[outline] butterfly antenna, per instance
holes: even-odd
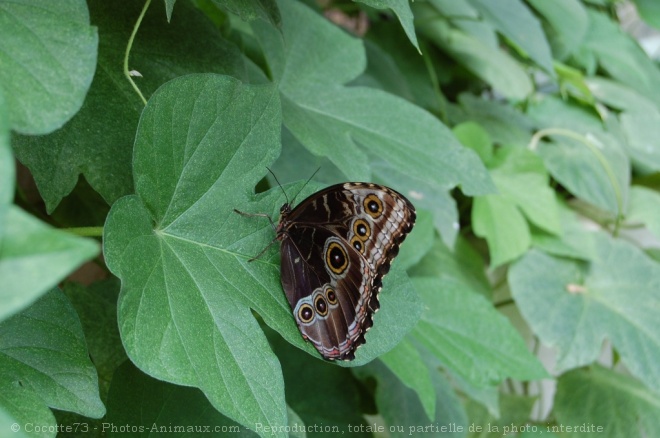
[[[295,200],[295,199],[298,195],[317,173],[319,172],[320,168],[319,166],[315,171],[308,179],[295,195],[292,199],[292,201]]]
[[[290,202],[286,193],[273,171],[269,168],[267,166],[267,169],[271,174],[283,192],[286,200],[287,200],[287,204],[291,205],[290,204]],[[295,200],[295,197],[294,198]]]

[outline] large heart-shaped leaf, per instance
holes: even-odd
[[[660,389],[660,328],[657,312],[660,307],[660,265],[647,257],[637,248],[627,243],[600,234],[592,236],[594,250],[589,265],[585,268],[583,263],[549,256],[534,249],[512,266],[509,275],[512,293],[523,315],[533,330],[544,343],[559,348],[559,357],[557,367],[560,371],[588,364],[597,359],[603,340],[609,339],[630,371],[654,390]]]
[[[279,366],[251,310],[255,311],[289,342],[320,359],[313,347],[302,340],[280,285],[277,244],[272,246],[256,262],[247,262],[273,241],[274,233],[266,217],[244,217],[234,213],[234,208],[253,213],[266,213],[276,218],[279,207],[287,200],[280,187],[255,197],[251,191],[279,152],[280,107],[276,89],[271,86],[248,86],[223,75],[194,75],[168,82],[152,97],[141,118],[134,151],[134,175],[137,195],[122,198],[113,206],[106,224],[104,246],[108,266],[123,280],[119,303],[119,322],[122,339],[130,358],[144,371],[162,380],[199,387],[220,412],[249,427],[255,424],[286,425],[283,383]],[[395,268],[385,279],[381,302],[383,310],[374,315],[376,328],[367,333],[367,345],[358,350],[356,360],[343,365],[360,365],[391,349],[412,329],[421,312],[421,305],[405,273]],[[303,197],[319,187],[310,183],[298,196]],[[302,186],[284,187],[284,191],[297,192]]]
[[[261,288],[275,289],[275,282],[264,286],[257,275],[251,279],[243,267],[247,262],[245,256],[238,257],[231,245],[241,238],[234,228],[239,218],[230,209],[246,201],[250,190],[260,178],[261,170],[278,154],[279,108],[277,95],[271,86],[247,86],[226,76],[210,75],[184,77],[173,81],[157,91],[143,112],[135,145],[133,169],[137,195],[120,199],[112,208],[105,229],[105,254],[108,265],[122,280],[118,314],[121,337],[129,357],[143,370],[159,379],[201,388],[215,407],[229,417],[245,425],[287,423],[280,367],[246,302]],[[254,263],[249,271],[269,269],[264,263]]]

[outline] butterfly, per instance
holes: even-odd
[[[288,202],[281,206],[279,224],[273,226],[281,246],[281,283],[303,338],[313,344],[323,358],[330,360],[354,360],[356,348],[365,343],[365,335],[373,323],[373,313],[379,309],[379,293],[382,287],[382,280],[389,270],[392,261],[398,253],[399,247],[413,227],[416,218],[415,207],[403,195],[387,187],[370,183],[349,182],[331,186],[313,194],[294,207]],[[254,215],[234,210],[238,213],[250,216]]]

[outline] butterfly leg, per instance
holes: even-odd
[[[269,221],[273,229],[277,232],[277,228],[269,215],[264,213],[248,213],[240,211],[236,209],[233,209],[234,212],[243,216],[250,217],[266,217]],[[278,240],[278,237],[276,236],[259,254],[252,258],[247,261],[251,262],[262,256],[265,252],[274,242]]]
[[[271,247],[273,243],[275,243],[278,239],[276,236],[260,253],[248,260],[248,262],[251,262],[259,258],[265,253],[267,249]]]
[[[233,209],[234,212],[243,216],[250,217],[264,217],[268,219],[273,229],[273,230],[277,231],[277,227],[270,216],[268,214],[264,213],[249,213],[240,211],[236,209]]]

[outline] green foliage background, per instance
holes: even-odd
[[[252,1],[214,0],[147,2],[0,0],[0,436],[104,436],[166,432],[170,435],[203,435],[201,428],[248,436],[311,436],[339,432],[363,436],[585,436],[585,426],[605,437],[660,436],[660,252],[646,244],[660,237],[660,68],[618,24],[622,3],[614,0],[470,0]],[[276,215],[287,197],[301,190],[298,200],[333,182],[378,181],[406,194],[418,209],[418,221],[386,279],[374,325],[353,362],[327,363],[300,336],[279,282],[279,252],[276,244],[254,263],[247,262],[274,238],[268,221],[237,216],[232,209]],[[660,10],[654,0],[633,2],[645,23],[660,28]],[[91,259],[103,273],[82,285],[68,276]],[[22,175],[32,176],[40,197],[29,197]],[[265,171],[268,166],[279,177],[283,191]],[[302,183],[320,167],[310,184]]]

